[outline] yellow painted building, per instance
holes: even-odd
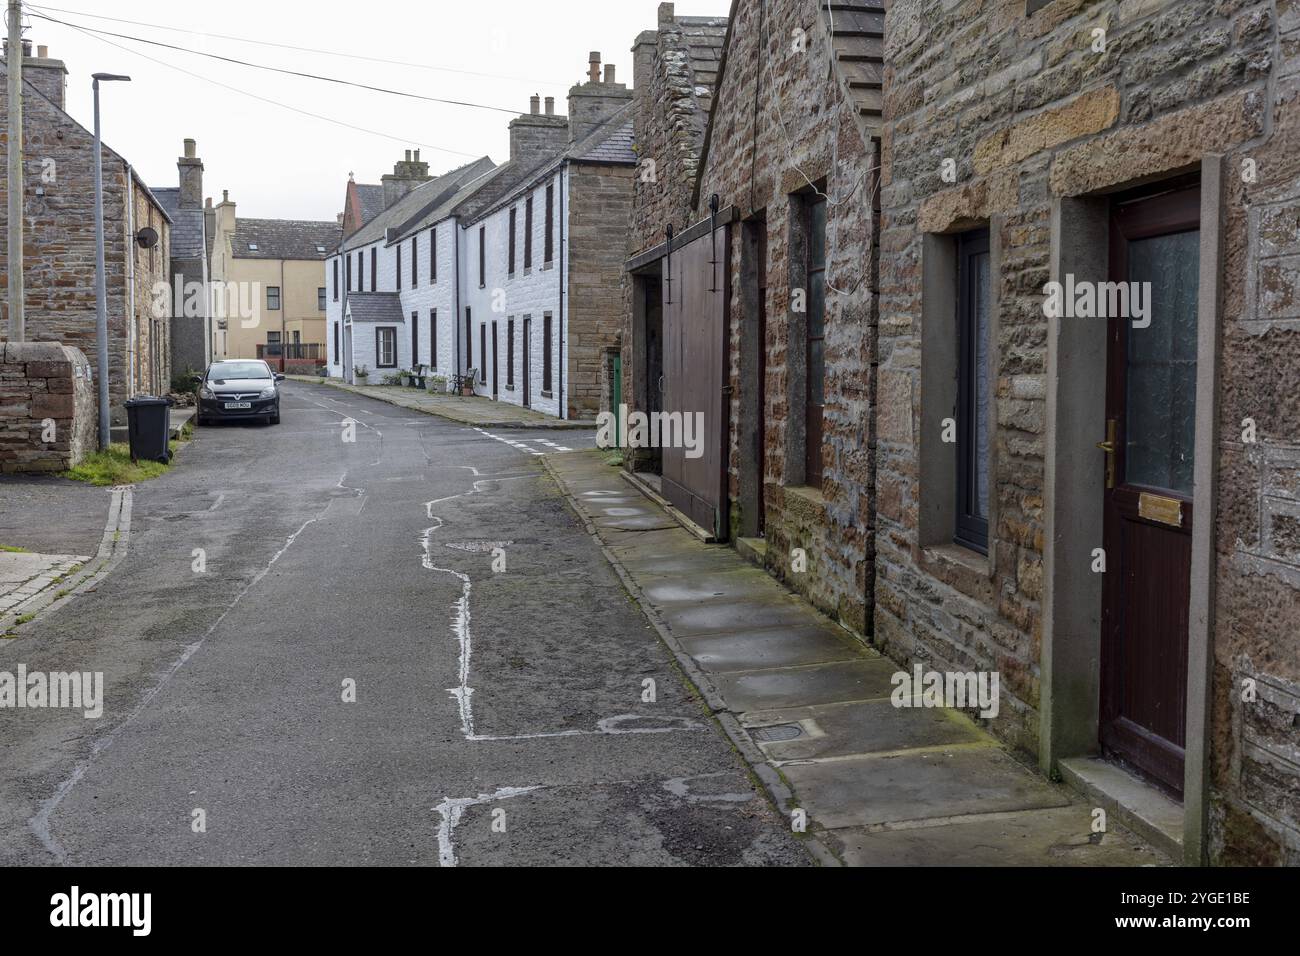
[[[217,319],[216,358],[263,358],[278,368],[282,358],[287,366],[312,367],[326,364],[326,297],[328,288],[325,259],[339,244],[342,229],[338,222],[238,218],[235,203],[223,192],[223,202],[209,209],[213,236],[212,263],[212,313]]]

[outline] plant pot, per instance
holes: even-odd
[[[474,397],[474,391],[473,386],[469,385],[462,386],[462,397]]]
[[[362,386],[367,385],[369,377],[367,376],[354,376],[355,384]]]

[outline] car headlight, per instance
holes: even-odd
[[[199,396],[201,399],[212,400],[215,396],[212,390],[205,386],[199,388]]]
[[[276,387],[273,385],[262,390],[259,396],[260,399],[269,399],[275,397],[276,393]]]

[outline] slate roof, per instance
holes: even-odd
[[[237,218],[231,250],[232,256],[237,259],[324,260],[337,249],[341,238],[341,227],[338,222]],[[250,243],[256,245],[257,249],[249,249]]]
[[[203,258],[207,252],[204,242],[204,214],[202,208],[188,209],[180,209],[180,189],[176,187],[152,189],[153,194],[172,221],[170,236],[170,254],[172,258],[189,259]]]
[[[571,151],[570,158],[582,162],[612,163],[621,164],[625,163],[636,164],[637,156],[633,148],[634,139],[633,122],[629,117],[623,124],[595,142],[587,141],[578,145]]]
[[[494,168],[492,160],[486,156],[419,185],[346,238],[343,247],[345,251],[383,240],[388,229],[397,229],[399,238],[411,223],[424,219],[428,211],[442,204],[455,195],[468,183],[480,177]]]
[[[405,324],[405,317],[401,302],[400,294],[395,292],[348,292],[347,307],[348,313],[354,323],[366,323]]]
[[[370,184],[356,184],[356,193],[361,209],[361,218],[363,226],[384,211],[384,189],[382,185]]]

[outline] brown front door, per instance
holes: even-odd
[[[1111,282],[1128,283],[1128,315],[1109,317],[1104,541],[1106,566],[1103,594],[1100,729],[1102,751],[1180,798],[1183,788],[1188,656],[1188,615],[1191,544],[1199,254],[1199,190],[1195,186],[1147,196],[1118,198],[1111,209]],[[1122,302],[1106,290],[1097,297]]]

